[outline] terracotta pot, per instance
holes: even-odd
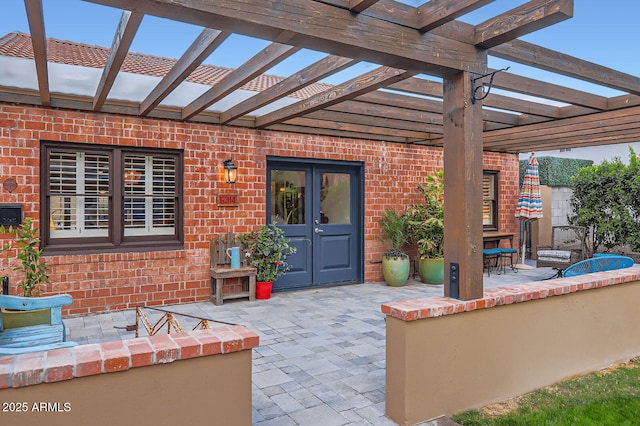
[[[256,283],[256,299],[261,299],[263,300],[270,299],[272,290],[272,286],[273,282],[271,281],[266,282],[258,281]]]

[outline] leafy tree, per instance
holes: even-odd
[[[637,197],[640,193],[640,165],[634,151],[630,147],[630,163],[628,167],[618,158],[580,169],[572,181],[574,187],[572,197],[570,201],[573,213],[569,218],[571,224],[583,226],[590,230],[590,245],[594,252],[603,246],[608,252],[618,246],[629,245],[634,250],[640,249],[640,202]]]

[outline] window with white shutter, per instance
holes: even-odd
[[[43,219],[50,227],[41,230],[45,249],[76,250],[80,247],[98,250],[117,250],[122,247],[161,247],[182,244],[181,218],[182,214],[182,191],[179,177],[182,172],[182,152],[175,150],[151,150],[114,147],[101,147],[73,144],[43,143]]]
[[[483,228],[486,230],[498,230],[498,171],[485,171],[483,174],[482,188],[483,202],[482,206],[483,218]]]

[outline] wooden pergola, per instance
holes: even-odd
[[[45,27],[41,0],[24,0],[31,32],[39,90],[31,91],[0,86],[0,101],[254,128],[444,147],[446,200],[445,211],[445,294],[465,299],[482,297],[482,254],[481,191],[483,151],[521,152],[640,141],[640,78],[516,39],[523,35],[572,17],[573,0],[533,0],[474,26],[455,19],[487,4],[492,0],[430,0],[415,8],[392,0],[135,0],[88,0],[124,10],[94,98],[53,93],[49,89]],[[173,67],[141,103],[126,102],[108,96],[144,15],[152,15],[201,26],[202,32]],[[233,33],[268,40],[272,43],[190,103],[178,108],[159,104]],[[206,109],[304,47],[326,53],[326,57],[221,113]],[[487,55],[527,65],[621,91],[626,94],[610,98],[502,71],[487,69]],[[258,116],[251,113],[360,61],[378,64],[376,69],[297,102]],[[486,91],[491,80],[492,86],[513,93],[513,97]],[[423,75],[439,77],[442,81],[426,79]]]

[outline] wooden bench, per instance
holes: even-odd
[[[43,314],[50,316],[48,324],[35,325],[13,328],[6,328],[3,319],[4,314],[0,316],[0,356],[42,351],[61,348],[76,346],[77,342],[70,342],[66,341],[65,327],[62,321],[62,306],[66,306],[72,303],[71,295],[60,295],[44,297],[33,297],[29,298],[18,296],[0,295],[0,308],[19,311],[27,311],[46,310]]]
[[[250,301],[254,301],[256,292],[256,279],[257,271],[255,267],[248,266],[246,257],[242,255],[244,252],[244,247],[232,233],[227,233],[226,236],[222,235],[218,238],[212,238],[210,242],[210,268],[212,292],[211,301],[216,305],[221,305],[224,300],[248,297]],[[240,247],[241,257],[242,258],[240,268],[230,268],[230,260],[226,253],[226,249],[232,247]],[[238,278],[242,280],[243,290],[234,292],[223,292],[224,283],[227,278]]]

